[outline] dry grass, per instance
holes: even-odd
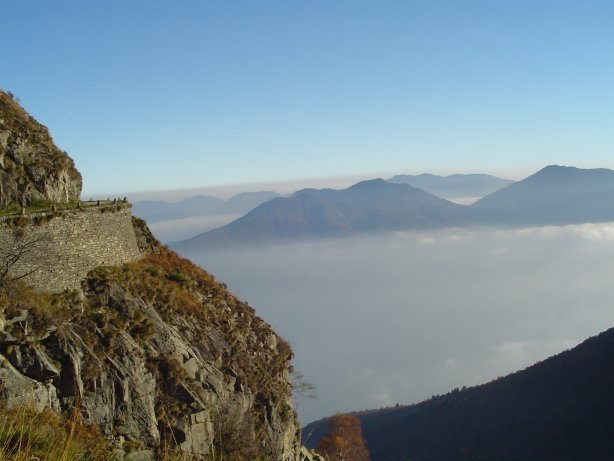
[[[77,411],[73,417],[64,421],[49,409],[38,414],[23,406],[12,410],[0,409],[0,461],[100,461],[112,459],[112,449],[97,431],[82,424]]]

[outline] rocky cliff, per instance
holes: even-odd
[[[70,157],[63,152],[54,144],[47,128],[39,123],[25,112],[9,93],[0,91],[0,207],[11,205],[27,206],[37,202],[67,202],[79,200],[82,184],[81,176]]]
[[[104,436],[117,454],[111,459],[139,460],[165,459],[291,461],[314,458],[300,446],[300,431],[292,404],[291,347],[244,302],[239,300],[205,271],[159,244],[141,220],[132,219],[133,238],[140,258],[123,258],[120,265],[94,267],[77,286],[58,293],[38,291],[26,283],[28,279],[2,278],[2,265],[16,263],[23,254],[0,246],[0,408],[32,407],[36,411],[49,409],[63,417],[75,415]],[[70,159],[55,149],[46,129],[27,116],[9,96],[2,92],[0,126],[1,202],[25,204],[32,200],[70,200],[78,198],[81,180]],[[38,259],[52,271],[64,271],[76,262]],[[18,243],[28,235],[28,229],[18,225],[12,230]],[[89,253],[88,243],[84,239],[80,252]],[[97,227],[108,232],[120,232],[116,227]],[[99,213],[102,220],[113,213]],[[75,459],[94,459],[85,454]],[[27,222],[29,210],[20,219]],[[0,435],[5,432],[0,420]]]
[[[223,454],[225,459],[295,460],[299,452],[299,430],[291,399],[290,365],[291,349],[247,304],[238,300],[210,275],[167,249],[159,248],[140,261],[117,267],[101,267],[89,273],[79,289],[51,295],[33,291],[25,285],[14,284],[0,292],[0,396],[10,408],[28,402],[39,410],[50,408],[61,414],[68,414],[77,407],[86,422],[98,426],[120,451],[137,453],[141,460],[174,452],[182,459],[210,459]]]

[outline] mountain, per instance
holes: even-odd
[[[156,222],[177,219],[194,216],[204,216],[216,213],[216,211],[224,202],[216,197],[201,195],[191,196],[176,203],[160,202],[136,202],[133,206],[134,214],[150,222]]]
[[[350,235],[355,233],[343,212],[344,207],[308,194],[287,198],[276,198],[261,205],[244,216],[220,228],[199,235],[183,242],[172,245],[180,250],[197,249],[208,247],[229,246],[251,243],[255,244],[304,238]]]
[[[355,230],[362,232],[380,230],[384,231],[439,227],[469,223],[473,214],[468,208],[442,199],[422,190],[406,184],[392,184],[380,179],[374,179],[360,182],[344,190],[321,189],[323,190],[306,189],[296,192],[295,195],[309,194],[345,206],[353,212],[349,217]]]
[[[280,196],[278,194],[271,191],[259,191],[257,192],[243,192],[234,196],[225,202],[218,210],[218,214],[245,214],[259,205]]]
[[[175,247],[183,251],[211,247],[240,244],[287,241],[292,239],[342,236],[377,231],[393,231],[430,228],[463,224],[470,222],[474,213],[470,208],[455,204],[408,185],[389,183],[381,179],[360,182],[344,190],[322,189],[303,189],[286,198],[277,198],[260,205],[244,216],[223,227],[199,235],[189,240],[177,243]]]
[[[520,181],[482,198],[473,204],[472,208],[482,214],[485,222],[498,225],[560,225],[591,222],[601,222],[614,221],[614,171],[606,169],[583,169],[551,165]]]
[[[170,209],[173,205],[172,203],[164,201],[157,201],[148,200],[144,201],[133,202],[132,211],[134,215],[149,222],[154,222],[151,218],[157,215]]]
[[[262,203],[278,196],[275,192],[267,191],[260,191],[258,192],[244,192],[236,195],[226,201],[210,196],[198,195],[186,198],[176,203],[161,201],[142,201],[133,203],[133,211],[135,215],[150,222],[156,222],[200,216],[218,216],[236,214],[244,214]]]
[[[480,386],[455,390],[448,394],[414,405],[357,413],[362,423],[363,434],[374,461],[395,461],[409,459],[413,461],[502,461],[531,460],[548,461],[607,460],[614,459],[614,363],[614,329],[610,329],[570,350],[561,353],[523,370]],[[307,425],[303,431],[306,444],[314,447],[327,430],[326,420]]]
[[[387,180],[392,183],[409,184],[441,197],[448,199],[457,198],[482,197],[514,183],[513,181],[485,174],[455,174],[447,176],[441,176],[430,174],[422,174],[418,175],[397,175]]]
[[[260,205],[244,216],[223,227],[199,235],[189,240],[177,243],[175,247],[184,250],[242,244],[276,242],[295,239],[340,236],[379,231],[390,231],[478,225],[515,226],[562,225],[591,222],[614,221],[614,171],[603,169],[586,170],[570,167],[548,166],[531,176],[502,188],[484,197],[469,207],[458,205],[411,185],[391,182],[378,179],[360,182],[346,189],[303,189],[286,198],[278,198]],[[484,175],[452,175],[447,185],[477,183],[493,185],[509,181]],[[420,175],[421,181],[444,184],[432,175]]]

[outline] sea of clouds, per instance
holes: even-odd
[[[392,235],[298,243],[250,249],[227,250],[186,255],[227,284],[234,293],[246,301],[294,346],[296,368],[318,387],[318,400],[299,399],[299,414],[303,423],[337,412],[416,402],[457,387],[479,384],[527,366],[566,349],[614,325],[614,224],[588,224],[584,225],[507,230],[481,229],[399,233]]]

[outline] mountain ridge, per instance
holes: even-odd
[[[614,331],[614,327],[586,340],[573,348],[550,357],[527,368],[478,386],[460,389],[413,405],[355,413],[361,421],[365,440],[374,460],[385,461],[408,459],[419,461],[475,460],[488,461],[502,461],[524,459],[538,459],[542,461],[561,461],[583,459],[600,460],[611,459],[614,455],[614,441],[611,437],[614,426],[611,415],[614,411]],[[307,425],[303,430],[305,445],[314,446],[326,431],[326,420],[321,420]]]
[[[471,207],[482,214],[487,224],[523,225],[531,226],[576,224],[588,222],[604,222],[614,220],[614,171],[605,168],[589,169],[555,165],[548,165],[532,175],[511,185],[497,191],[475,202]]]
[[[190,239],[173,243],[174,247],[186,252],[203,248],[223,248],[229,246],[288,242],[294,239],[331,237],[373,232],[391,232],[418,229],[477,226],[512,227],[573,224],[614,221],[614,171],[606,169],[583,169],[550,165],[520,181],[512,183],[482,198],[470,206],[460,205],[408,184],[392,183],[379,178],[359,182],[345,189],[300,189],[290,196],[263,203],[244,216],[220,228],[199,234]],[[310,203],[319,210],[309,210],[305,196],[317,197]]]
[[[244,216],[220,228],[200,234],[183,242],[177,242],[173,246],[184,251],[205,246],[219,246],[236,244],[263,243],[301,238],[315,238],[354,235],[366,232],[431,228],[451,223],[453,218],[456,222],[469,221],[473,211],[467,207],[450,202],[409,185],[389,183],[380,178],[372,180],[362,181],[345,189],[301,189],[289,197],[273,199],[260,205]]]
[[[199,195],[191,196],[183,199],[178,202],[154,201],[147,200],[135,202],[133,206],[133,214],[152,223],[157,222],[191,217],[242,214],[246,213],[260,204],[279,196],[276,192],[268,191],[258,191],[256,192],[243,192],[235,195],[226,201],[213,196]]]

